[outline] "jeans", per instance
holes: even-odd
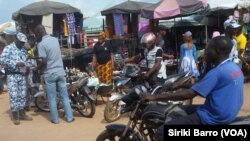
[[[50,106],[51,121],[55,123],[59,123],[58,111],[57,107],[56,98],[57,94],[57,90],[59,91],[60,97],[63,104],[65,115],[66,120],[69,121],[73,120],[73,114],[67,90],[66,83],[66,79],[64,76],[55,74],[50,74],[45,77],[45,81],[47,92],[49,102]]]

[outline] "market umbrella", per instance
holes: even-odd
[[[148,7],[142,8],[141,13],[142,17],[149,19],[169,19],[174,17],[179,16],[189,15],[198,11],[206,7],[207,7],[207,0],[161,0],[161,1]]]
[[[220,15],[227,16],[232,15],[234,14],[234,10],[237,6],[242,0],[207,0],[208,6],[208,10],[207,14],[209,15],[211,14],[216,15]]]
[[[58,2],[50,1],[38,1],[40,2],[35,2],[28,5],[20,9],[12,14],[12,18],[15,20],[21,15],[35,16],[44,15],[48,15],[52,13],[55,14],[73,13],[78,13],[82,15],[81,11],[77,8],[73,7],[70,5]]]
[[[152,3],[141,2],[133,1],[128,1],[124,2],[109,8],[102,11],[101,12],[102,15],[115,14],[113,13],[126,14],[133,13],[135,14],[139,14],[141,9],[148,6],[152,5]]]

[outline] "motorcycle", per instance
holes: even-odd
[[[72,76],[72,74],[71,73],[66,71],[67,77],[66,75],[67,80],[69,83],[67,84],[69,97],[71,102],[70,101],[70,106],[71,104],[72,108],[79,112],[82,116],[87,117],[93,117],[93,116],[95,113],[95,102],[94,104],[95,99],[94,98],[91,94],[91,92],[87,86],[88,81],[88,77],[89,77],[87,73],[80,73],[80,76]],[[47,99],[46,89],[43,84],[43,86],[38,93],[35,94],[35,104],[39,109],[43,111],[48,112],[50,111],[49,106],[48,97]],[[62,109],[63,107],[63,105],[58,94],[57,95],[57,101],[58,109]],[[75,79],[77,80],[72,80]]]
[[[125,105],[125,103],[121,101],[121,98],[128,93],[129,93],[134,86],[141,84],[147,86],[147,89],[151,89],[151,88],[146,80],[140,77],[140,75],[143,71],[138,65],[132,64],[126,64],[121,72],[121,75],[115,81],[114,79],[115,83],[113,84],[114,88],[113,91],[107,101],[106,104],[104,112],[104,119],[108,122],[113,122],[119,119],[124,112],[122,107],[126,106]]]
[[[109,141],[107,140],[113,141],[117,140],[121,141],[152,141],[156,140],[155,135],[158,128],[165,123],[174,118],[178,118],[187,115],[185,111],[178,106],[180,104],[174,104],[170,102],[163,103],[161,102],[146,102],[141,100],[143,96],[144,96],[148,93],[146,88],[141,85],[133,88],[133,90],[127,95],[121,99],[128,105],[127,109],[131,112],[127,125],[121,124],[111,124],[107,125],[105,130],[98,135],[95,141]],[[233,122],[229,125],[246,125],[246,124],[250,125],[250,116],[243,116],[238,118]]]
[[[117,120],[121,117],[122,114],[126,112],[126,110],[124,110],[125,104],[121,99],[125,95],[135,86],[140,84],[146,86],[149,91],[151,91],[151,95],[162,93],[160,92],[165,92],[169,91],[173,83],[177,81],[178,80],[183,84],[188,82],[192,78],[191,77],[190,73],[186,73],[170,75],[164,82],[164,84],[156,86],[157,87],[153,88],[149,86],[148,82],[143,79],[142,80],[139,73],[143,72],[138,66],[134,65],[128,65],[126,66],[125,66],[121,74],[125,74],[119,79],[118,79],[115,85],[115,90],[111,95],[106,103],[105,109],[104,112],[104,119],[108,122],[113,122]],[[173,102],[176,103],[185,103],[182,101],[178,102]]]

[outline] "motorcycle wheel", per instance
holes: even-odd
[[[104,112],[104,118],[107,122],[111,123],[109,122],[113,122],[119,119],[120,119],[121,115],[121,107],[120,102],[121,100],[119,99],[117,100],[111,101],[107,101]]]
[[[136,134],[133,134],[134,138],[133,136],[133,139],[128,138],[130,137],[126,137],[122,139],[121,138],[121,133],[115,132],[111,130],[104,130],[103,132],[99,134],[96,140],[97,141],[119,141],[117,140],[121,141],[119,140],[126,141],[131,141],[131,140],[135,141],[139,141],[143,140]]]
[[[104,130],[101,134],[99,134],[96,140],[97,141],[114,141],[119,140],[120,136],[121,135],[119,135],[114,132],[112,132],[108,130]]]
[[[93,116],[95,113],[96,108],[95,105],[94,101],[90,100],[87,96],[83,95],[80,95],[82,96],[77,99],[80,101],[78,101],[81,106],[82,107],[77,108],[78,111],[82,116],[87,117],[91,117],[89,118],[93,117]]]
[[[35,101],[34,101],[37,108],[42,111],[46,112],[50,112],[49,102],[47,96],[45,95],[40,95],[42,96],[35,97]]]

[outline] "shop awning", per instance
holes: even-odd
[[[206,0],[161,0],[161,1],[153,5],[146,7],[141,10],[141,13],[142,17],[149,19],[167,19],[172,18],[178,16],[190,15],[197,12],[206,7],[207,7],[207,3]]]
[[[20,9],[12,14],[12,18],[15,20],[19,18],[20,15],[36,16],[43,15],[48,15],[53,13],[54,14],[72,13],[78,13],[82,15],[83,15],[81,11],[79,9],[67,4],[62,3],[58,2],[49,1],[45,0],[47,1],[41,1],[32,3]]]

